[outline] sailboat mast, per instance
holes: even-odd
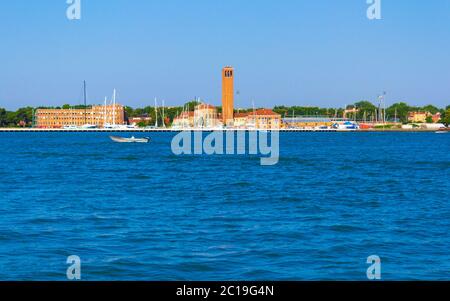
[[[164,103],[164,99],[162,102],[162,120],[164,129],[166,127],[165,124],[165,118]]]
[[[115,126],[116,122],[115,115],[116,99],[116,89],[114,89],[113,92],[113,111],[112,109],[113,113],[113,126]]]
[[[107,123],[107,97],[105,97],[104,104],[104,123],[103,127],[105,127]]]
[[[155,127],[158,128],[158,117],[157,104],[157,100],[155,97]]]

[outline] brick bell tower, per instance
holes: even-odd
[[[223,121],[224,125],[231,124],[234,122],[234,71],[233,67],[226,66],[222,70],[222,111]]]

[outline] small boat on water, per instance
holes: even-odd
[[[141,138],[137,138],[133,136],[131,138],[127,138],[115,136],[110,136],[111,140],[115,141],[113,142],[124,143],[148,143],[150,142],[150,138],[148,137]]]
[[[442,127],[438,129],[435,133],[440,134],[446,133],[450,132],[450,128],[446,127]]]

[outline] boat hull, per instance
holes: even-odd
[[[115,142],[120,143],[148,143],[150,142],[150,138],[133,138],[135,137],[130,138],[126,138],[114,136],[110,136],[110,139]]]

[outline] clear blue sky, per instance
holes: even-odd
[[[167,105],[178,105],[196,96],[219,106],[221,95],[221,67],[232,64],[236,70],[236,88],[241,92],[236,101],[238,107],[250,107],[252,98],[258,107],[271,107],[276,104],[294,105],[341,106],[363,99],[375,100],[377,95],[383,91],[388,91],[388,102],[405,101],[415,105],[435,104],[442,107],[450,104],[450,1],[382,0],[382,21],[371,21],[366,18],[367,0],[260,0],[256,1],[232,0],[82,0],[82,20],[68,21],[65,13],[67,5],[65,0],[35,0],[31,1],[2,1],[0,8],[0,107],[11,109],[23,106],[74,104],[82,102],[81,91],[82,81],[87,79],[90,103],[99,103],[117,87],[120,103],[133,106],[152,105],[154,96],[166,100]]]

